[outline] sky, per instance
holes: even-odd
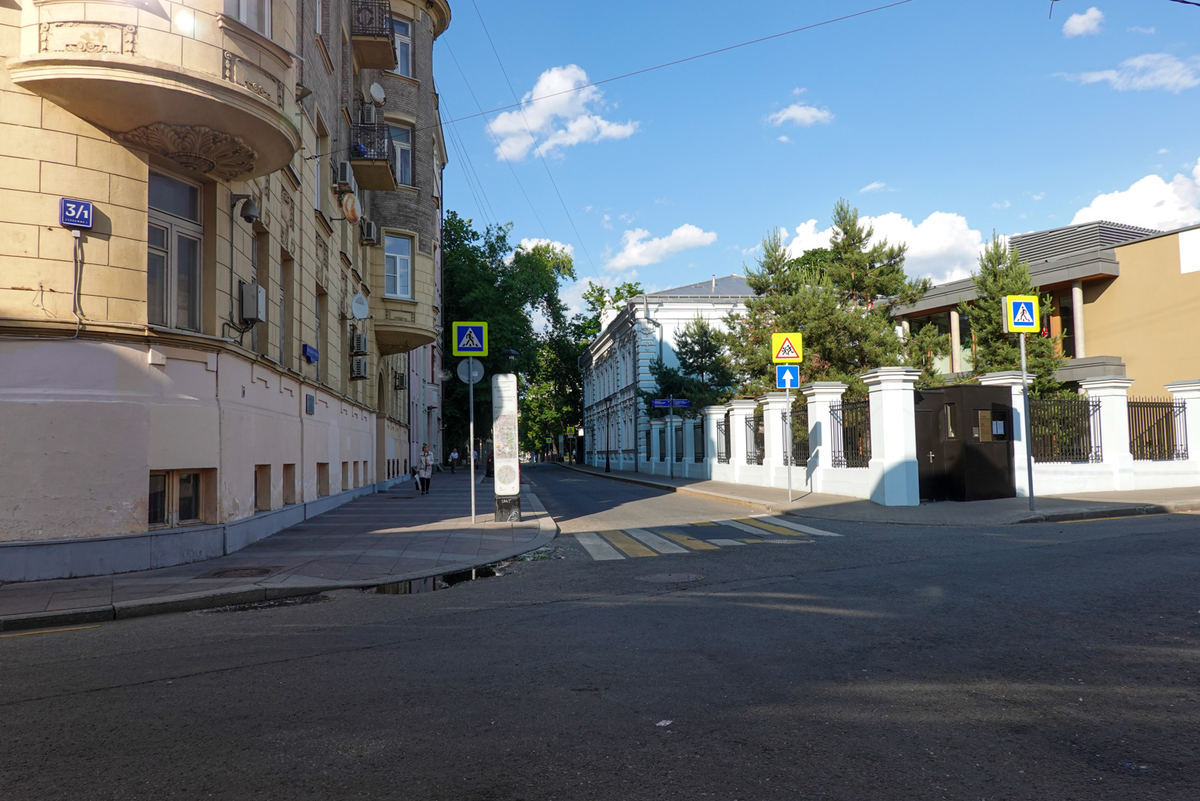
[[[609,285],[634,279],[652,291],[740,273],[760,255],[762,238],[777,227],[794,254],[826,244],[833,205],[844,197],[874,226],[876,237],[908,244],[907,273],[939,282],[969,276],[989,238],[1101,219],[1166,230],[1200,222],[1200,7],[1166,0],[1055,0],[1022,0],[911,0],[873,11],[896,0],[762,0],[753,4],[665,0],[622,6],[585,0],[452,0],[452,23],[435,45],[434,63],[449,156],[445,177],[445,207],[484,225],[512,222],[511,241],[551,240],[571,250],[579,280],[561,293],[574,311],[588,280]],[[630,73],[824,22],[788,35],[626,77]],[[518,109],[497,109],[543,97]]]

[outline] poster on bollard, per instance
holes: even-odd
[[[492,377],[494,462],[494,491],[496,496],[519,496],[520,483],[518,439],[518,407],[517,380],[515,374],[499,374]]]

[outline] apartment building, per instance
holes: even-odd
[[[0,5],[0,465],[0,580],[110,573],[218,556],[406,475],[423,441],[439,447],[442,169],[447,162],[433,80],[433,42],[451,22],[447,0],[14,0]]]

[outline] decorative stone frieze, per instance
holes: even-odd
[[[279,81],[257,66],[234,53],[226,50],[223,57],[223,78],[245,88],[259,96],[267,102],[276,104],[281,111],[284,106],[283,86]]]
[[[110,53],[134,56],[136,49],[137,26],[106,22],[65,21],[61,22],[45,22],[40,24],[39,52],[87,53],[91,54]]]
[[[154,123],[117,135],[121,140],[134,146],[152,151],[171,159],[185,170],[212,175],[224,179],[232,179],[252,171],[259,156],[240,137],[219,132],[203,126],[178,126],[161,123]]]

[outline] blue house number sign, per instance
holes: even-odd
[[[92,229],[93,224],[93,202],[65,198],[61,198],[60,203],[60,224],[64,227]]]

